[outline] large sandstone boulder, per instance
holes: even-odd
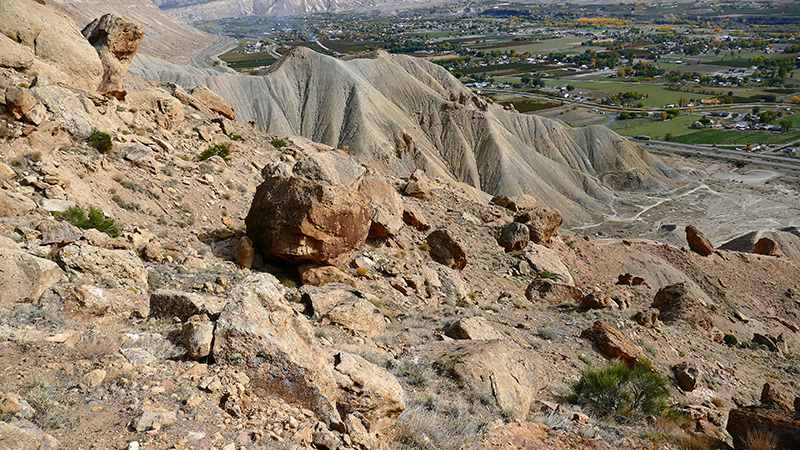
[[[437,229],[427,236],[426,241],[429,246],[430,254],[433,259],[441,264],[456,270],[462,270],[466,265],[468,256],[466,246],[454,235],[448,229]]]
[[[459,340],[439,344],[440,355],[435,362],[445,374],[450,376],[481,393],[491,396],[502,411],[518,417],[525,417],[540,389],[545,385],[546,375],[533,355],[512,341],[499,340],[483,341],[471,341]]]
[[[115,97],[120,100],[125,100],[126,92],[122,86],[122,82],[135,53],[138,49],[144,36],[144,27],[130,19],[116,16],[112,14],[106,14],[94,20],[83,28],[82,33],[93,47],[98,51],[103,68],[103,76],[98,91]]]
[[[774,445],[767,447],[773,450],[795,450],[800,448],[800,417],[799,413],[777,409],[773,409],[752,406],[730,410],[726,429],[733,439],[733,445],[736,450],[753,449],[751,440],[760,438],[774,439]]]
[[[404,224],[403,218],[404,208],[402,198],[398,192],[385,181],[374,174],[370,173],[363,178],[359,191],[364,194],[370,203],[370,208],[372,212],[372,222],[369,233],[369,238],[384,237],[394,237],[399,233]]]
[[[486,320],[481,317],[471,317],[467,318],[462,318],[452,322],[445,326],[444,331],[446,335],[454,339],[477,340],[489,340],[502,339],[505,337],[492,327]]]
[[[637,359],[643,356],[641,348],[636,345],[626,336],[621,332],[606,322],[600,321],[596,321],[593,326],[582,331],[581,337],[589,340],[593,342],[603,354],[610,358],[618,358],[622,360],[631,367],[633,367]]]
[[[32,49],[36,56],[73,77],[75,82],[85,89],[93,91],[97,89],[103,72],[102,65],[96,51],[82,35],[72,20],[43,4],[28,0],[3,0],[0,4],[0,32],[15,41]]]
[[[28,69],[33,64],[34,58],[34,54],[32,49],[26,46],[19,44],[3,34],[0,34],[0,67],[11,68],[11,69],[20,70]]]
[[[574,280],[565,264],[562,261],[558,253],[542,245],[532,244],[527,247],[525,253],[525,259],[529,264],[532,270],[544,278],[550,277],[554,277],[556,281],[570,286],[574,286]]]
[[[4,248],[0,248],[0,300],[0,304],[4,304],[28,301],[36,301],[48,289],[61,279],[63,273],[57,264],[49,260],[39,258],[22,251]]]
[[[492,198],[491,202],[500,206],[508,209],[516,213],[523,213],[528,211],[535,210],[538,206],[538,201],[530,195],[524,194],[510,197],[506,196],[496,196]]]
[[[576,302],[582,299],[584,295],[581,289],[567,284],[561,283],[545,278],[536,278],[527,287],[525,295],[528,300],[535,303],[539,301],[543,301],[550,304],[557,304],[565,302]]]
[[[683,320],[697,325],[705,329],[710,329],[713,325],[713,319],[705,310],[705,306],[700,303],[689,291],[685,283],[679,283],[661,288],[656,294],[650,308],[655,308],[659,310],[659,317],[661,321],[667,324],[671,324]]]
[[[367,300],[362,298],[357,297],[337,304],[325,315],[332,323],[335,323],[349,330],[371,337],[375,337],[383,333],[386,327],[386,320],[382,313],[371,303]]]
[[[82,243],[73,243],[61,248],[56,255],[56,260],[68,274],[72,275],[77,283],[86,284],[97,284],[117,288],[129,289],[138,294],[145,294],[148,290],[148,272],[140,258],[132,250],[111,250],[97,247]]]
[[[285,260],[292,263],[300,263],[308,261],[331,265],[340,265],[348,259],[352,251],[360,248],[367,238],[372,216],[368,201],[361,193],[342,186],[331,186],[296,177],[285,178],[275,177],[267,180],[258,187],[249,212],[245,220],[248,233],[263,255]]]
[[[235,120],[235,111],[224,99],[212,91],[205,85],[196,87],[190,91],[191,95],[204,106],[212,111],[232,120]]]
[[[526,224],[529,228],[531,241],[537,244],[549,242],[552,236],[556,235],[560,226],[563,221],[560,211],[551,208],[543,207],[537,209],[525,212],[516,216],[514,221]]]
[[[278,280],[270,274],[251,274],[231,289],[227,304],[218,321],[214,336],[213,354],[216,362],[232,364],[245,369],[256,387],[301,404],[314,412],[325,421],[339,423],[340,419],[334,403],[337,393],[338,386],[333,374],[333,358],[316,340],[313,329],[306,318],[294,310],[284,298]]]
[[[369,432],[374,434],[383,432],[393,425],[399,415],[405,408],[403,390],[396,378],[386,370],[370,363],[358,356],[343,352],[334,356],[334,374],[340,394],[336,404],[343,417],[352,414],[359,415],[369,423]]]
[[[13,86],[6,89],[5,98],[6,105],[16,120],[19,120],[36,105],[36,100],[27,88],[17,86]]]
[[[708,256],[714,253],[715,250],[713,245],[709,239],[695,226],[690,225],[685,228],[687,241],[691,250],[703,256]]]
[[[145,319],[149,313],[149,304],[138,295],[127,289],[110,289],[89,285],[81,285],[69,283],[59,286],[56,291],[64,301],[63,309],[66,315],[74,320],[78,319],[102,317],[106,316],[112,318],[121,316],[127,318],[132,316]]]

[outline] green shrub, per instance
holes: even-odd
[[[94,148],[101,153],[107,153],[112,149],[113,145],[111,140],[111,136],[107,133],[100,131],[94,128],[87,140],[88,144]]]
[[[558,281],[558,275],[549,271],[545,270],[538,270],[537,274],[539,278],[549,279],[554,281]]]
[[[271,142],[271,143],[274,147],[279,148],[286,147],[287,145],[286,141],[283,139],[278,138],[274,138]]]
[[[734,346],[738,344],[738,340],[734,335],[730,334],[725,334],[723,338],[723,342],[726,344],[730,346]]]
[[[615,361],[596,371],[590,368],[583,372],[580,379],[572,387],[572,393],[566,398],[570,402],[585,405],[605,415],[653,414],[659,413],[665,409],[669,392],[666,378],[654,372],[651,364],[648,360],[639,359],[632,370],[623,361]]]
[[[113,218],[106,218],[103,214],[101,210],[93,206],[89,206],[89,214],[87,215],[83,208],[74,205],[63,212],[57,212],[54,214],[56,217],[66,221],[79,228],[84,229],[94,228],[105,233],[111,237],[117,237],[121,234]]]
[[[239,134],[232,134],[234,135],[230,136],[232,140],[236,141],[240,141],[242,142],[245,140],[244,137]]]
[[[196,157],[201,161],[208,159],[213,156],[220,156],[228,164],[230,160],[230,150],[226,144],[222,143],[216,143],[218,144],[211,145],[205,150]]]

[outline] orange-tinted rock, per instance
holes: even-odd
[[[563,221],[560,211],[545,207],[541,207],[535,210],[525,212],[515,217],[515,221],[526,224],[530,232],[530,239],[535,243],[545,243],[549,241],[551,237],[557,234],[559,228]]]
[[[248,234],[264,256],[281,259],[293,263],[314,262],[325,265],[340,265],[348,260],[352,251],[361,248],[367,238],[372,216],[367,199],[361,193],[342,186],[330,186],[295,177],[274,177],[267,180],[258,187],[249,212],[245,220]]]
[[[426,241],[429,246],[431,257],[436,261],[444,265],[457,270],[461,270],[467,265],[467,252],[466,248],[449,230],[443,229],[438,229],[429,234]]]
[[[671,324],[682,320],[693,323],[705,329],[709,329],[713,326],[712,317],[703,309],[705,309],[700,303],[689,291],[685,283],[679,283],[661,288],[656,294],[650,308],[657,308],[660,312],[660,318],[664,323]]]
[[[621,332],[606,322],[596,321],[591,328],[582,331],[581,337],[594,342],[602,353],[611,358],[618,358],[626,362],[629,366],[633,366],[638,358],[643,356],[642,350],[637,346],[626,336]]]
[[[778,256],[778,246],[776,242],[771,239],[766,237],[763,237],[754,244],[753,253],[771,256]]]
[[[715,250],[713,245],[709,239],[696,227],[690,225],[685,228],[687,241],[691,250],[703,256],[708,256],[714,253]]]

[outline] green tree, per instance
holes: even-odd
[[[793,122],[789,119],[782,119],[777,123],[781,128],[781,132],[784,133],[790,131],[793,127],[794,126]]]

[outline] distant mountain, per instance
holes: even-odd
[[[331,12],[358,9],[378,9],[385,12],[394,8],[406,8],[410,6],[441,3],[437,1],[423,0],[402,1],[396,0],[209,0],[156,0],[155,3],[162,9],[180,19],[190,23],[196,21],[255,15],[262,16],[278,16],[295,15],[318,12]]]
[[[442,67],[414,57],[377,52],[368,57],[340,60],[303,48],[297,48],[258,76],[208,74],[153,61],[135,69],[150,77],[189,87],[204,84],[223,97],[236,109],[237,120],[254,120],[263,131],[281,136],[300,135],[338,148],[348,147],[351,154],[371,160],[397,172],[421,167],[434,176],[462,181],[492,195],[531,194],[545,204],[558,208],[572,222],[591,220],[594,212],[606,211],[614,196],[613,188],[644,190],[663,186],[664,176],[673,173],[659,159],[605,127],[597,126],[574,129],[562,122],[510,111],[475,95]]]

